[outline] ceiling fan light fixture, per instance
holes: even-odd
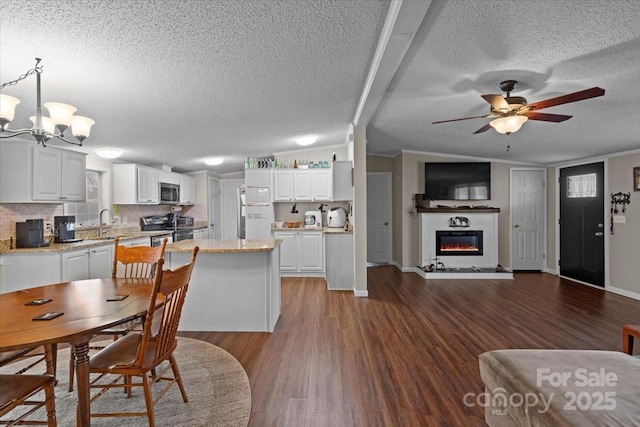
[[[526,116],[520,115],[513,115],[511,116],[501,117],[494,120],[489,123],[491,127],[492,127],[499,133],[508,135],[519,130],[521,127],[528,119]]]

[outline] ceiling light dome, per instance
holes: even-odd
[[[95,151],[97,155],[103,158],[110,159],[114,159],[119,157],[124,153],[120,150],[116,149],[102,149]]]
[[[305,146],[314,144],[317,140],[317,136],[315,135],[306,135],[308,136],[304,136],[296,138],[296,142],[298,145]]]
[[[208,158],[203,161],[208,165],[213,166],[222,164],[224,160],[222,157],[211,157],[213,158]]]

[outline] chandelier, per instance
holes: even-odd
[[[0,93],[0,138],[9,138],[21,135],[32,135],[38,143],[44,146],[52,138],[56,138],[73,145],[82,146],[83,141],[89,136],[91,127],[96,122],[87,117],[73,115],[77,109],[71,105],[53,102],[44,103],[44,107],[48,110],[50,117],[42,116],[41,91],[41,76],[43,69],[40,58],[36,58],[35,67],[13,81],[1,84],[0,90],[15,84],[31,75],[36,74],[37,79],[36,92],[36,115],[29,117],[34,126],[30,129],[8,130],[7,126],[14,118],[16,105],[20,103],[19,99]],[[65,138],[64,132],[69,128],[77,141]]]

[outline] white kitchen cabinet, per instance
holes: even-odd
[[[193,231],[193,239],[208,239],[208,235],[209,233],[207,228],[201,228],[203,229],[198,229]]]
[[[313,169],[311,172],[311,181],[312,201],[331,201],[333,198],[333,177],[332,170],[327,168],[328,169]]]
[[[180,185],[180,179],[181,175],[177,173],[164,171],[165,170],[159,170],[158,175],[158,182],[172,184],[176,185]]]
[[[20,290],[43,285],[62,282],[60,259],[60,254],[56,252],[49,252],[47,253],[22,253],[4,254],[0,257],[3,275],[2,280],[2,286],[0,290],[2,293]]]
[[[195,204],[196,188],[196,181],[193,177],[185,175],[179,175],[180,195],[180,205],[191,205]]]
[[[324,276],[325,266],[324,241],[324,234],[320,231],[278,231],[274,232],[274,238],[283,240],[280,246],[280,265],[281,275],[288,276],[320,277]]]
[[[352,167],[350,161],[332,162],[332,168],[292,169],[273,169],[273,202],[310,201],[341,201],[352,200],[352,184],[351,171]]]
[[[352,166],[352,161],[334,161],[332,164],[332,186],[333,188],[332,201],[348,201],[353,200]]]
[[[312,170],[308,169],[299,169],[294,171],[294,201],[313,201],[314,196],[312,186]]]
[[[273,172],[273,202],[283,202],[294,201],[294,171],[285,169],[281,170],[276,168]]]
[[[282,240],[280,247],[280,267],[281,273],[286,272],[298,271],[298,262],[297,258],[298,250],[298,232],[292,231],[279,231],[274,233],[274,238]]]
[[[79,152],[49,146],[45,147],[20,141],[3,141],[0,147],[0,203],[58,203],[84,201],[86,197],[86,154]]]
[[[326,269],[326,275],[327,289],[332,290],[350,290],[354,289],[355,284],[353,233],[327,233],[325,237]]]
[[[111,277],[112,273],[113,259],[113,244],[106,245],[62,253],[61,257],[62,275],[62,281],[68,281],[89,279]]]
[[[61,202],[82,201],[86,200],[86,155],[64,150],[53,150],[49,147],[33,147],[33,201],[57,201]]]
[[[159,204],[159,191],[158,176],[160,171],[156,169],[134,164],[115,164],[112,166],[113,172],[112,188],[113,196],[113,204]]]

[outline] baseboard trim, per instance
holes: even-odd
[[[623,289],[612,286],[608,286],[607,285],[606,290],[616,294],[631,298],[636,300],[640,300],[640,293],[637,293]]]
[[[546,273],[552,274],[553,275],[558,276],[558,274],[554,269],[546,268],[543,271]]]
[[[398,263],[393,261],[389,263],[389,265],[393,266],[403,273],[409,273],[416,272],[417,268],[415,267],[404,267]]]
[[[368,297],[368,290],[354,290],[354,296],[357,297]]]

